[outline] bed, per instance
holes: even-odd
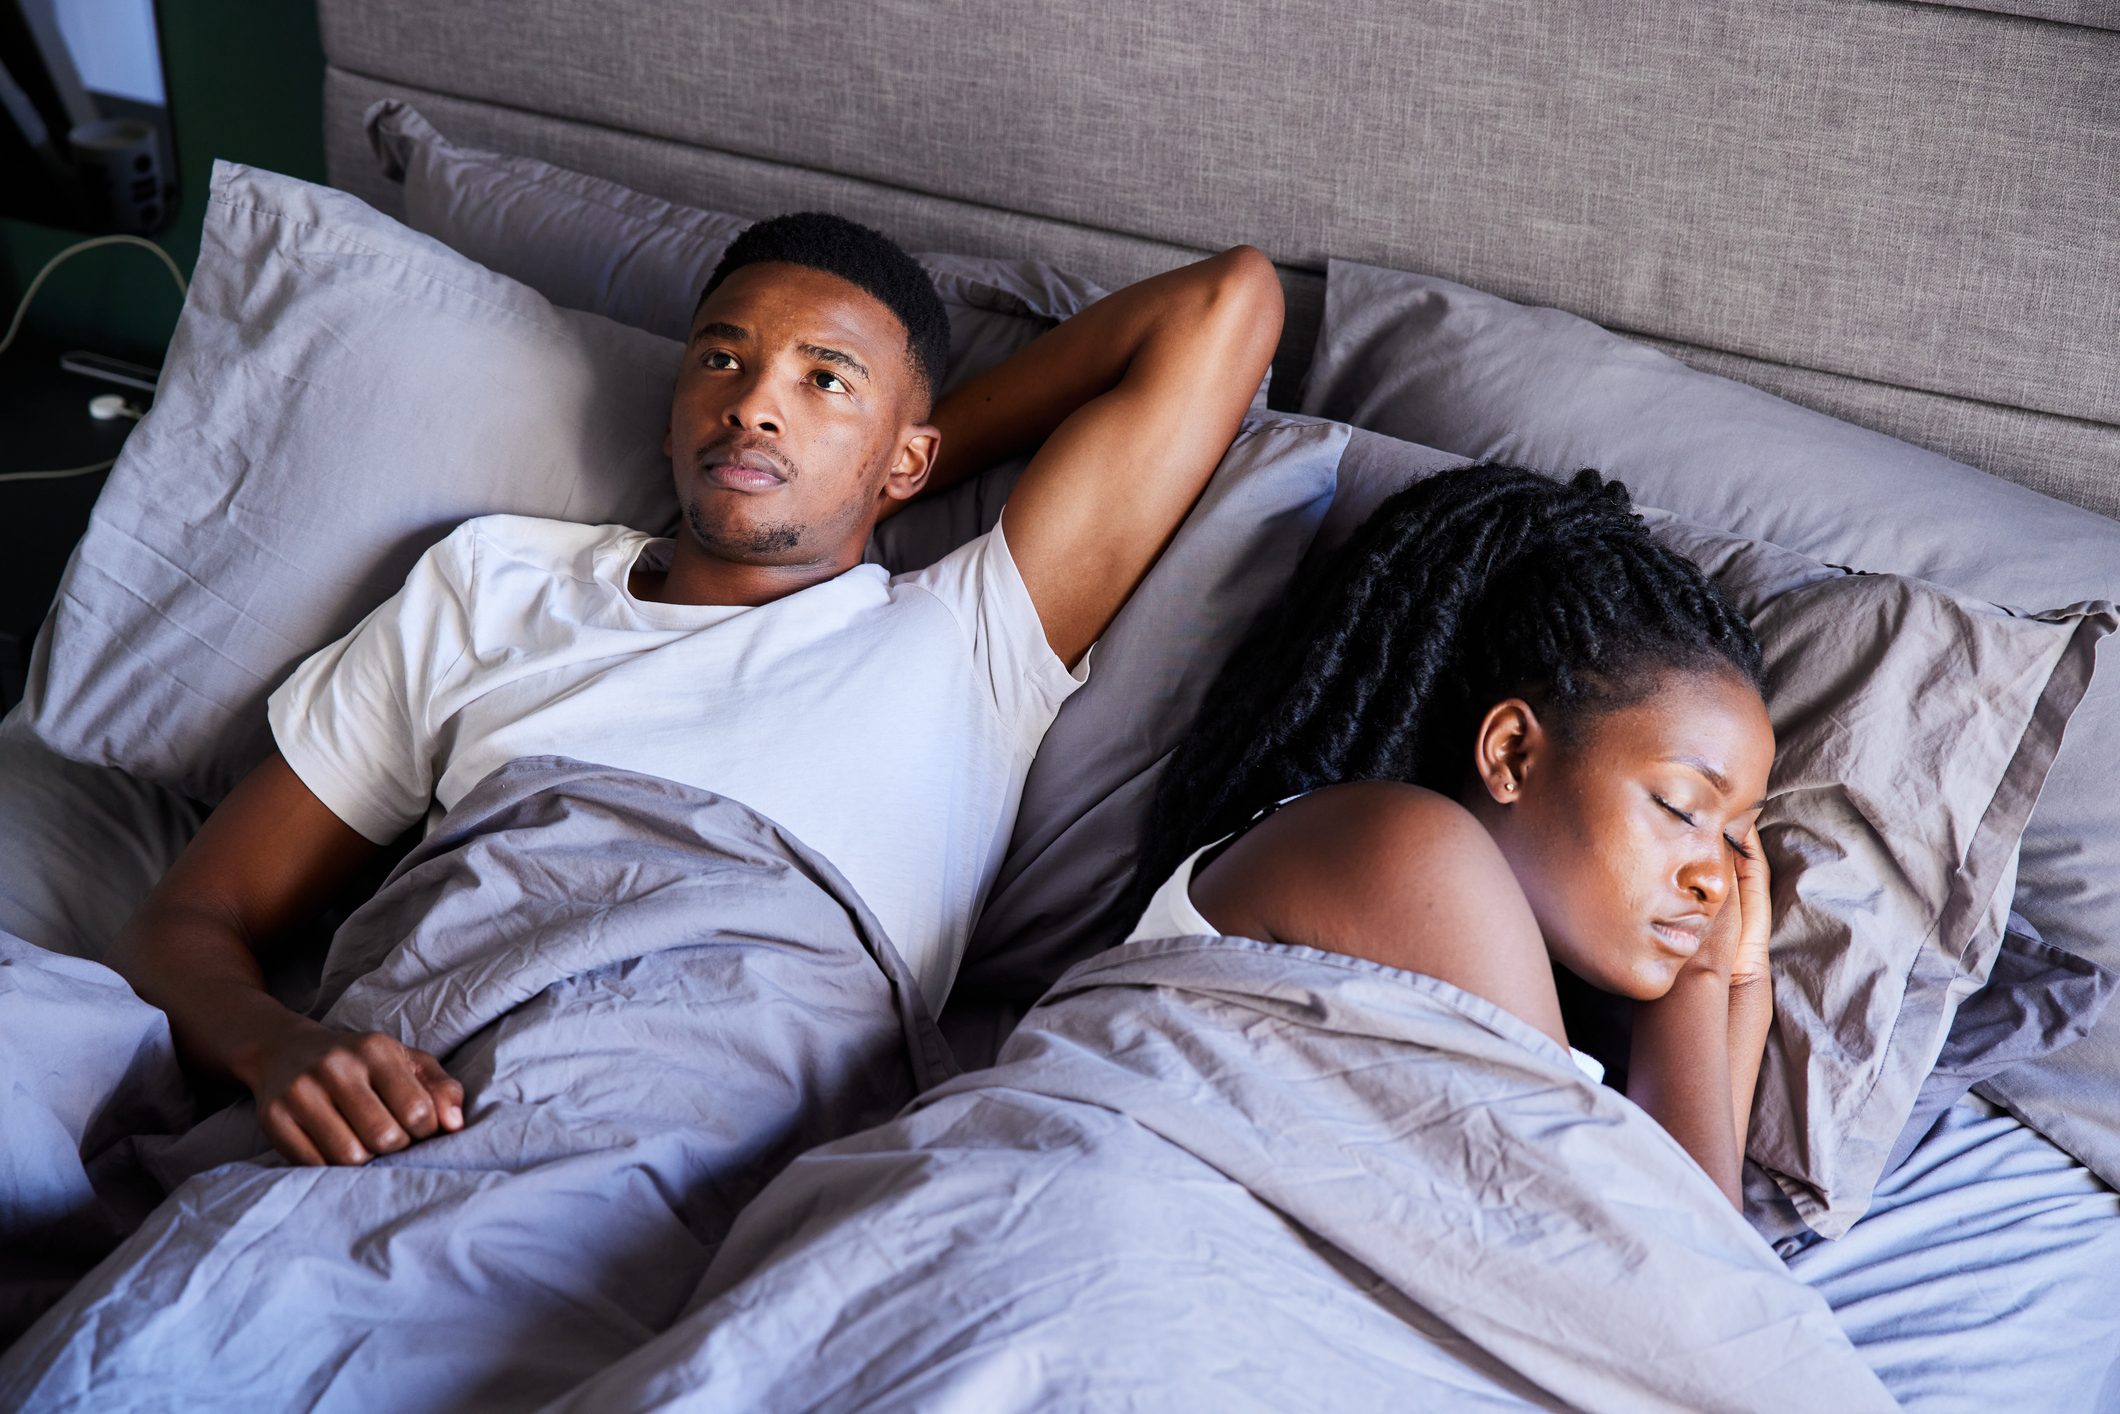
[[[1346,529],[1356,472],[1394,457],[1380,433],[1448,452],[1650,468],[1655,458],[1593,435],[1509,440],[1532,408],[1638,397],[1669,415],[1704,384],[1565,383],[1548,362],[1479,344],[1545,306],[1590,322],[1525,324],[1636,371],[1604,338],[1742,383],[1908,448],[1853,474],[1837,442],[1783,473],[1714,482],[1646,469],[1643,501],[1837,565],[1923,576],[1998,603],[2041,612],[2120,596],[2107,518],[2120,515],[2120,233],[2108,213],[2120,153],[2120,20],[2091,0],[2001,0],[1978,5],[1817,1],[1740,14],[1671,3],[1574,7],[1181,4],[1094,15],[980,3],[742,12],[651,3],[588,7],[323,0],[326,141],[333,186],[443,239],[477,233],[477,209],[407,211],[411,118],[383,130],[376,105],[393,100],[463,147],[537,160],[667,203],[743,219],[820,205],[874,224],[916,250],[1024,268],[978,267],[960,299],[998,315],[1063,315],[1089,296],[1239,240],[1259,246],[1281,267],[1289,320],[1247,446],[1276,474],[1218,479],[1213,524],[1270,526],[1254,543],[1181,537],[1172,564],[1273,556],[1285,569]],[[1923,1124],[1893,1122],[1844,1222],[1832,1202],[1755,1172],[1749,1215],[1899,1401],[1916,1408],[2120,1408],[2120,1205],[2112,1156],[2120,1141],[2120,1020],[2099,1021],[2120,953],[2120,835],[2099,835],[2094,800],[2120,721],[2084,644],[2074,696],[2056,708],[2041,768],[2018,786],[2026,845],[1995,864],[1982,966],[1937,979],[1936,1041],[1896,1083],[1922,1090]],[[0,730],[4,929],[51,951],[91,957],[196,827],[212,791],[151,784],[28,730],[29,705]],[[1117,811],[1078,803],[1020,831],[980,927],[987,941],[1044,940],[1005,969],[973,957],[941,1022],[965,1064],[983,1062],[1096,929],[1055,925],[1049,902],[1112,851]],[[1403,297],[1459,342],[1436,353],[1434,409],[1406,386],[1353,388],[1359,347],[1416,367],[1414,346],[1362,333],[1344,300],[1370,269],[1439,280]],[[947,1071],[925,1023],[907,1022],[904,1074],[847,1113],[885,1116]],[[9,1277],[41,1308],[80,1275],[69,1254],[108,1249],[92,1221]],[[530,1404],[559,1392],[529,1375],[455,1397]],[[149,1172],[200,1174],[224,1157],[208,1134]],[[1061,759],[1116,730],[1084,712],[1047,751]],[[644,1335],[631,1325],[576,1349],[576,1361],[614,1361]],[[948,540],[995,509],[972,496],[931,529]],[[139,1223],[160,1193],[144,1187],[97,1220]],[[1219,623],[1241,623],[1258,602],[1223,584]],[[678,1388],[618,1381],[606,1408]],[[180,1096],[147,1106],[166,1130],[189,1121]],[[147,1045],[134,1017],[102,1039],[109,1050]],[[618,300],[626,272],[603,271],[593,298]],[[1169,584],[1147,620],[1198,597]],[[764,1254],[781,1235],[741,1228],[742,1244]],[[2027,1344],[2041,1351],[2042,1382],[2024,1386]],[[591,353],[640,356],[617,332]],[[296,970],[283,992],[306,998],[318,980]],[[1154,744],[1119,774],[1138,788]],[[1138,689],[1182,702],[1176,679]]]

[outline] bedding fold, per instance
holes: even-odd
[[[1022,1023],[993,1067],[937,1086],[891,1123],[802,1155],[757,1197],[731,1231],[682,1321],[554,1406],[568,1411],[1134,1408],[1297,1409],[1395,1407],[1720,1410],[1895,1407],[1813,1292],[1796,1282],[1698,1167],[1644,1112],[1577,1073],[1566,1050],[1510,1015],[1445,983],[1341,956],[1227,937],[1134,942],[1076,967]]]
[[[176,1407],[494,1409],[536,1405],[647,1340],[679,1313],[738,1210],[779,1165],[801,1150],[883,1119],[954,1068],[910,975],[867,908],[827,861],[742,803],[656,778],[553,757],[512,762],[475,787],[338,933],[325,969],[326,1023],[354,1031],[379,1030],[438,1056],[467,1089],[466,1127],[356,1168],[293,1168],[272,1155],[246,1102],[144,1155],[148,1170],[176,1191],[0,1360],[0,1406],[33,1410]],[[114,1006],[148,1011],[114,982]],[[11,1116],[6,1151],[23,1148]],[[46,1093],[31,1108],[64,1109]]]

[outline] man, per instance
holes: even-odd
[[[1245,246],[1115,293],[937,402],[949,330],[938,296],[917,263],[880,234],[812,212],[759,223],[736,240],[702,292],[678,374],[665,443],[683,516],[676,539],[509,516],[471,521],[423,557],[401,593],[299,668],[270,703],[277,750],[225,800],[114,943],[108,962],[169,1019],[178,1049],[194,1067],[247,1085],[266,1135],[298,1164],[356,1164],[462,1125],[463,1090],[434,1057],[379,1033],[345,1034],[289,1011],[267,993],[255,950],[313,911],[379,847],[425,815],[431,822],[492,770],[517,757],[555,753],[658,775],[744,801],[832,860],[875,912],[932,1004],[939,1006],[1006,841],[1033,749],[1086,670],[1085,656],[1175,532],[1231,440],[1277,343],[1283,309],[1271,263]],[[1037,446],[997,528],[923,572],[893,580],[862,559],[874,525],[911,499]]]

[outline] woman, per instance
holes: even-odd
[[[1257,628],[1224,670],[1200,722],[1173,758],[1152,812],[1140,883],[1163,880],[1133,937],[1222,933],[1339,952],[1439,978],[1494,1003],[1566,1045],[1556,977],[1637,1001],[1625,1088],[1738,1204],[1745,1124],[1772,1008],[1766,965],[1769,903],[1756,826],[1773,754],[1758,645],[1745,620],[1690,561],[1654,541],[1620,486],[1586,470],[1565,484],[1519,469],[1486,464],[1440,474],[1388,498],[1318,576]]]

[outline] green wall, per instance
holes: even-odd
[[[172,223],[155,238],[188,274],[196,259],[212,161],[222,157],[320,182],[325,179],[320,108],[323,58],[313,0],[160,0],[158,11],[179,166],[180,198]],[[28,320],[31,328],[56,340],[158,363],[175,321],[180,301],[166,271],[147,252],[112,247],[83,252],[59,267],[40,292]],[[43,262],[85,234],[16,221],[0,221],[0,329]]]

